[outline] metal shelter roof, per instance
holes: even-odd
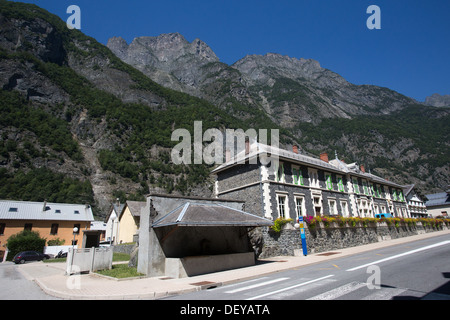
[[[219,204],[210,204],[190,202],[185,203],[163,217],[155,221],[151,226],[155,228],[171,225],[186,226],[242,226],[246,227],[269,226],[273,225],[273,221],[243,211]]]

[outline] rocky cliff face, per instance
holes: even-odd
[[[425,104],[436,107],[450,107],[450,95],[440,95],[436,93],[431,96],[427,97],[425,101]]]
[[[132,65],[160,84],[171,88],[200,96],[198,93],[200,89],[200,82],[203,75],[202,67],[209,63],[218,62],[219,60],[209,46],[199,39],[195,39],[191,44],[179,33],[172,34],[164,34],[157,37],[140,37],[135,39],[128,45],[124,39],[119,37],[111,38],[108,42],[107,46],[122,60],[127,63]]]

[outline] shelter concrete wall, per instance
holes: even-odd
[[[197,203],[209,203],[221,204],[239,210],[244,210],[244,202],[219,199],[190,198],[165,195],[156,195],[152,194],[147,197],[147,205],[141,210],[139,235],[138,272],[145,274],[152,277],[165,275],[166,271],[166,258],[171,256],[176,258],[185,257],[192,254],[202,254],[214,252],[216,254],[227,253],[240,247],[240,250],[235,252],[241,253],[243,248],[247,248],[249,245],[241,247],[243,243],[248,242],[246,232],[243,235],[239,230],[237,239],[232,239],[228,236],[222,239],[224,229],[191,229],[191,233],[187,230],[183,231],[183,227],[180,227],[181,232],[179,233],[181,241],[171,237],[169,233],[173,229],[161,228],[155,229],[151,227],[154,220],[159,219],[191,200]],[[199,252],[192,249],[198,245],[205,250]],[[214,245],[208,244],[208,240],[214,240]],[[207,236],[206,238],[201,238],[200,235]],[[196,234],[195,230],[202,231]],[[177,228],[173,226],[170,228]]]
[[[180,278],[227,270],[254,265],[255,263],[255,258],[253,252],[249,252],[245,253],[240,253],[220,255],[194,256],[182,258],[167,258],[165,267],[166,269],[166,276],[176,278]]]

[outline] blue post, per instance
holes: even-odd
[[[298,221],[299,225],[301,240],[302,244],[303,254],[305,256],[307,256],[308,252],[307,251],[307,246],[306,242],[305,231],[303,217],[299,217]]]

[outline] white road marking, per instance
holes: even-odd
[[[450,244],[450,241],[445,241],[438,243],[421,248],[420,248],[413,250],[400,254],[386,258],[379,260],[373,262],[349,269],[345,270],[348,271],[354,271],[360,269],[365,268],[369,266],[378,264],[387,261],[399,258],[404,256],[413,254],[422,251],[441,246],[448,244]]]
[[[271,295],[277,294],[277,293],[290,290],[294,288],[295,288],[307,285],[311,283],[317,282],[334,276],[335,275],[329,275],[323,277],[305,282],[292,286],[277,290],[265,293],[265,294],[260,295],[246,299],[247,300],[254,300]]]
[[[290,279],[288,278],[279,278],[272,280],[247,286],[240,288],[224,292],[227,293],[234,293],[251,289],[263,286],[274,283]]]
[[[407,291],[407,289],[397,288],[385,288],[381,289],[375,289],[375,293],[372,294],[361,299],[362,300],[391,300],[392,298],[393,297],[398,295],[406,291]]]
[[[311,283],[309,285],[296,288],[293,289],[288,291],[278,293],[270,296],[270,299],[277,300],[283,300],[291,296],[295,295],[302,294],[307,291],[324,286],[324,285],[333,283],[337,281],[336,279],[325,279],[319,282]]]
[[[355,281],[326,292],[323,293],[315,296],[308,299],[306,300],[332,300],[349,293],[363,287],[367,287],[366,283],[357,282]]]

